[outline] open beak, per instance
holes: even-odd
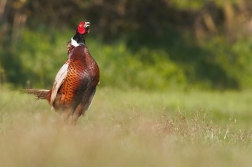
[[[85,22],[85,25],[84,26],[87,31],[87,33],[90,33],[90,28],[89,30],[90,24],[90,22]]]
[[[90,26],[90,22],[85,22],[84,28],[86,28]]]

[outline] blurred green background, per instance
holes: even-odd
[[[81,21],[91,21],[91,32],[87,38],[87,44],[92,55],[100,66],[101,74],[101,87],[106,86],[125,89],[132,88],[147,90],[163,90],[172,89],[185,90],[192,89],[225,90],[230,89],[235,90],[248,89],[252,88],[252,37],[252,0],[246,0],[137,0],[131,1],[125,0],[17,0],[0,0],[0,84],[9,84],[16,88],[27,87],[48,88],[52,86],[56,73],[67,58],[67,51],[66,44],[75,32],[74,28]]]

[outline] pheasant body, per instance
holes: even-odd
[[[73,49],[69,54],[69,59],[67,60],[65,64],[68,64],[67,74],[65,79],[62,83],[59,89],[55,99],[52,103],[52,105],[56,110],[61,109],[70,108],[75,109],[79,103],[83,103],[84,107],[86,103],[86,107],[83,108],[88,108],[87,104],[89,99],[87,98],[93,95],[98,84],[99,80],[99,70],[98,66],[94,60],[90,55],[86,46],[85,45],[81,45],[74,48]],[[54,81],[57,82],[59,81]]]

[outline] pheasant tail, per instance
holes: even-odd
[[[50,90],[40,89],[23,89],[22,92],[28,94],[32,94],[36,96],[38,100],[39,99],[45,99],[49,101],[50,100],[50,96],[51,92]]]

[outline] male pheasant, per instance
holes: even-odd
[[[76,29],[76,33],[71,39],[67,46],[68,48],[68,59],[58,72],[55,79],[53,86],[51,90],[35,89],[25,89],[22,91],[29,94],[33,94],[39,99],[44,99],[48,100],[49,104],[56,110],[56,112],[60,113],[64,116],[64,120],[67,121],[72,114],[72,124],[75,125],[80,115],[84,114],[89,107],[91,103],[96,91],[96,87],[99,82],[99,68],[97,64],[90,54],[87,46],[85,43],[85,37],[89,30],[90,22],[81,22]]]

